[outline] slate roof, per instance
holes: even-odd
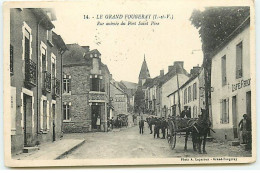
[[[138,85],[137,83],[130,82],[126,81],[122,81],[121,79],[120,83],[121,83],[128,89],[137,89]]]
[[[162,85],[168,81],[173,77],[178,74],[183,74],[187,76],[189,76],[189,73],[182,67],[178,64],[176,65],[178,66],[173,66],[173,68],[167,73],[163,76],[160,82],[160,85]]]
[[[67,44],[68,51],[65,52],[63,56],[63,65],[77,65],[89,63],[88,60],[90,61],[92,59],[86,58],[84,58],[85,54],[86,56],[87,50],[80,46],[81,45],[75,44]]]

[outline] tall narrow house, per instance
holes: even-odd
[[[61,37],[52,31],[54,27],[52,21],[56,19],[54,11],[50,9],[34,8],[30,9],[26,8],[14,8],[10,10],[10,57],[11,101],[11,150],[13,154],[29,147],[32,147],[46,141],[53,141],[60,137],[61,133],[61,117],[60,117],[62,108],[61,99],[61,69],[62,71],[61,58],[63,53],[67,48]]]

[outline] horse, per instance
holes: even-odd
[[[201,145],[203,140],[203,154],[207,154],[205,147],[206,147],[206,139],[208,134],[210,130],[211,123],[205,109],[201,109],[201,114],[198,119],[197,121],[193,122],[192,123],[191,127],[186,130],[185,140],[185,144],[184,149],[186,152],[187,148],[187,143],[189,134],[191,133],[192,137],[193,149],[195,151],[197,151],[198,148],[198,151],[201,155],[202,154],[201,149]]]

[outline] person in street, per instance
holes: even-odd
[[[242,133],[242,139],[243,143],[241,144],[250,144],[251,146],[251,122],[250,117],[249,119],[246,113],[245,115],[244,113],[243,118],[239,123],[238,126],[239,126]]]
[[[111,129],[113,129],[114,123],[114,118],[113,116],[110,120],[110,125]]]
[[[142,116],[139,122],[139,133],[142,134],[143,134],[144,125],[144,121]]]
[[[165,139],[165,132],[167,128],[167,123],[165,117],[162,117],[161,124],[161,128],[163,136],[162,139]]]
[[[100,130],[101,120],[99,115],[97,118],[96,125],[98,130]]]
[[[189,114],[188,107],[189,106],[184,106],[184,109],[181,113],[181,118],[191,118]]]
[[[160,128],[160,121],[156,116],[155,120],[154,125],[155,123],[154,130],[154,139],[155,137],[160,138],[159,132]]]

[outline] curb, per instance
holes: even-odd
[[[74,150],[76,149],[85,143],[85,140],[83,140],[83,141],[79,143],[73,147],[63,153],[54,159],[54,160],[58,160],[61,159],[66,155],[70,153]]]

